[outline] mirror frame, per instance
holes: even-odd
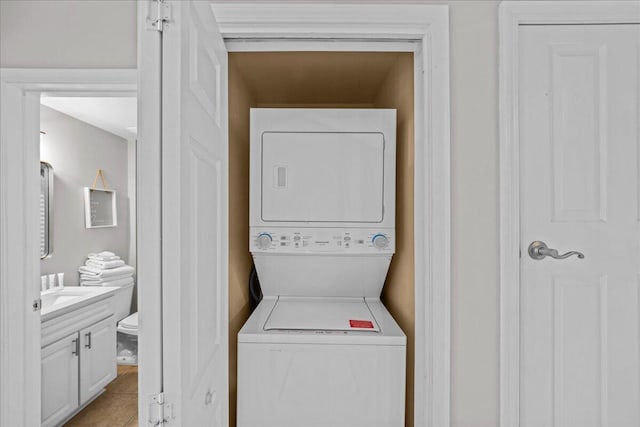
[[[45,234],[46,240],[44,246],[44,253],[41,252],[40,257],[41,260],[51,257],[54,249],[53,240],[53,213],[54,183],[54,174],[52,165],[44,161],[40,161],[40,171],[41,187],[42,185],[42,180],[46,178],[47,185],[45,197],[46,197],[45,218],[45,228],[46,226]],[[41,189],[41,195],[42,193],[42,187]]]

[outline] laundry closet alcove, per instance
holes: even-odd
[[[229,107],[229,357],[230,426],[236,426],[237,333],[250,315],[250,299],[247,285],[253,261],[249,250],[249,144],[250,132],[249,109],[253,107],[262,108],[392,108],[397,110],[396,195],[396,249],[385,283],[382,298],[386,306],[407,336],[406,396],[405,421],[407,426],[413,426],[414,404],[414,323],[415,317],[414,272],[414,57],[412,52],[235,52],[229,53],[229,76],[228,85]]]

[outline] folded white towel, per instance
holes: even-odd
[[[89,266],[99,268],[104,270],[106,269],[110,269],[118,267],[125,265],[124,261],[122,260],[103,261],[99,261],[94,259],[90,259],[86,262],[86,266]]]
[[[103,261],[112,261],[122,259],[118,256],[102,256],[94,254],[89,254],[88,257],[90,260]]]
[[[97,277],[93,275],[81,273],[79,277],[83,280],[91,281],[92,280],[95,282],[109,282],[113,280],[128,279],[130,279],[134,275],[130,273],[120,274],[116,276],[106,277]]]
[[[84,282],[90,283],[99,284],[103,283],[107,281],[112,281],[132,278],[133,275],[128,273],[122,275],[114,276],[103,278],[97,277],[93,275],[80,274],[80,280]]]
[[[136,271],[133,267],[126,265],[110,269],[102,270],[104,269],[92,266],[86,265],[79,268],[80,273],[87,276],[88,279],[89,277],[96,278],[106,278],[120,276],[128,274],[131,275]]]
[[[107,287],[108,286],[117,287],[126,286],[134,283],[134,279],[131,277],[122,279],[114,280],[109,279],[108,281],[91,281],[93,280],[85,281],[81,281],[81,286],[103,286]]]
[[[111,286],[115,287],[126,286],[132,284],[134,284],[134,280],[133,276],[128,278],[116,280],[112,280],[106,281],[102,283],[102,286]]]
[[[102,257],[109,257],[116,256],[116,254],[112,252],[108,251],[101,251],[103,252],[95,253],[89,253],[88,255],[89,257],[93,256]]]

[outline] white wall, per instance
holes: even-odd
[[[135,68],[137,64],[136,23],[137,17],[135,0],[78,0],[74,1],[48,0],[1,0],[0,5],[0,67],[97,68]]]
[[[498,180],[497,15],[498,1],[469,0],[461,1],[413,2],[450,4],[451,69],[452,179],[452,265],[453,269],[452,310],[452,360],[451,419],[454,426],[493,426],[498,424],[498,285],[497,281],[498,213]],[[0,48],[0,66],[131,67],[136,65],[135,5],[128,1],[97,2],[88,0],[82,4],[64,1],[16,2],[2,0],[0,4]]]
[[[498,426],[499,371],[498,358],[499,353],[498,240],[498,40],[497,13],[498,1],[472,1],[450,1],[451,82],[452,258],[453,279],[452,286],[451,418],[453,426]]]
[[[47,107],[41,105],[41,128],[46,134],[41,145],[41,160],[51,163],[54,173],[53,220],[53,251],[51,257],[41,261],[41,274],[65,272],[65,285],[79,285],[78,268],[85,263],[87,253],[107,250],[117,253],[127,262],[129,257],[129,200],[127,195],[128,185],[128,144],[126,140]],[[91,187],[97,169],[103,169],[108,187],[116,191],[117,203],[118,226],[113,228],[85,229],[83,187]],[[99,179],[97,187],[102,187]]]

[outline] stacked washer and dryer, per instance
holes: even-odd
[[[238,375],[237,420],[239,427],[361,427],[404,426],[406,337],[379,299],[395,247],[395,165],[396,111],[387,109],[252,109],[250,147],[250,248],[264,297],[238,334]]]

